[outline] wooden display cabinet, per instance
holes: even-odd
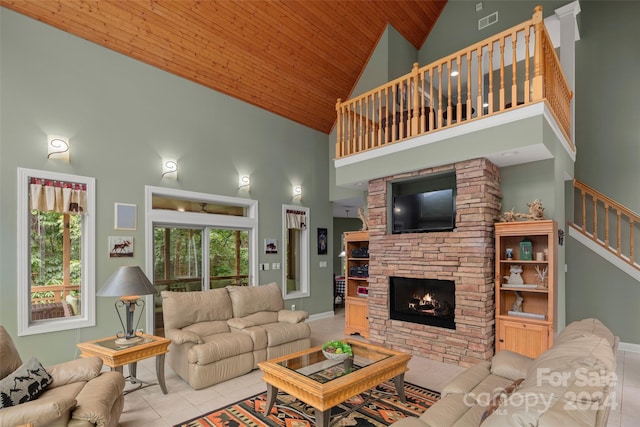
[[[367,231],[344,232],[346,260],[345,285],[345,335],[349,335],[357,333],[366,338],[369,338],[368,311],[368,272],[369,258],[368,254],[369,240],[369,236]]]
[[[496,352],[506,349],[534,358],[552,346],[557,312],[556,294],[557,282],[557,223],[552,220],[496,223],[495,228],[496,249],[495,284],[496,306]],[[532,243],[532,260],[521,259],[520,246],[525,239]],[[520,266],[522,270],[520,274],[523,284],[509,284],[510,278],[513,266]],[[547,268],[546,280],[541,281],[538,272],[542,272]],[[520,310],[515,303],[518,295],[522,298]],[[512,253],[512,257],[508,259],[508,248]]]

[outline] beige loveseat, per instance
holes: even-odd
[[[616,405],[616,398],[614,394],[617,338],[597,319],[586,319],[569,324],[556,338],[553,347],[534,359],[508,351],[502,351],[496,354],[491,361],[477,364],[464,371],[443,389],[442,398],[418,418],[414,417],[406,418],[394,423],[393,427],[503,427],[532,426],[545,427],[606,426],[610,408]]]
[[[162,291],[165,336],[172,340],[167,358],[169,366],[195,389],[200,389],[247,373],[256,368],[258,362],[305,349],[310,347],[310,327],[304,322],[308,317],[308,312],[285,310],[280,287],[274,283],[260,286],[229,286],[224,288],[192,292],[180,292]]]
[[[122,373],[109,371],[101,372],[102,360],[96,357],[74,360],[43,368],[36,358],[31,358],[23,364],[11,338],[4,327],[0,326],[0,375],[2,407],[0,411],[0,427],[13,427],[21,425],[31,425],[35,427],[57,427],[61,426],[84,427],[117,427],[124,404],[124,392],[125,381]],[[42,388],[46,381],[50,383]]]

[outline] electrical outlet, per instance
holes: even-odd
[[[478,2],[475,7],[476,7],[476,12],[480,12],[483,8],[483,4],[482,2]]]
[[[327,266],[327,261],[320,261],[319,263],[319,267],[322,268],[326,268]]]
[[[280,270],[280,263],[273,262],[271,266],[272,270]]]
[[[296,307],[296,305],[294,304],[291,305],[291,310],[294,311],[295,311]]]

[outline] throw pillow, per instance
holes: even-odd
[[[35,357],[31,357],[27,362],[22,365],[15,371],[0,381],[0,408],[3,408],[20,404],[37,398],[52,381],[52,378],[39,361]]]

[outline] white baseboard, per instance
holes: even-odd
[[[620,342],[618,345],[618,350],[623,351],[633,352],[636,353],[640,353],[640,344],[639,344]]]
[[[334,317],[336,312],[332,311],[328,311],[328,312],[319,313],[310,315],[308,319],[308,321],[312,321],[317,320]]]

